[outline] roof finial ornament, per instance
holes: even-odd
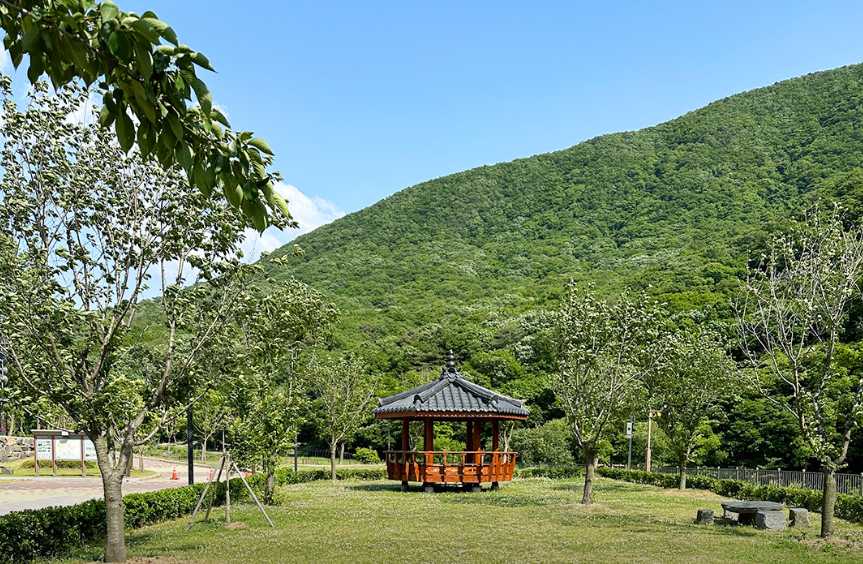
[[[452,349],[450,349],[447,355],[447,359],[446,368],[447,372],[454,373],[456,372],[455,363],[455,358]]]

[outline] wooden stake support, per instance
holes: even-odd
[[[215,480],[216,484],[220,482],[223,471],[225,472],[226,482],[226,492],[225,517],[226,523],[231,523],[231,517],[230,482],[232,473],[235,473],[241,480],[259,510],[263,515],[270,526],[274,528],[275,526],[265,509],[248,483],[236,463],[231,459],[228,451],[224,449],[223,450],[218,473]],[[189,531],[195,523],[195,519],[209,491],[212,481],[207,483],[198,500],[191,517],[191,521],[187,527]],[[210,514],[215,496],[215,487],[214,490],[214,495],[209,499],[204,519],[205,522],[209,521]]]

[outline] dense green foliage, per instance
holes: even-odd
[[[560,416],[547,380],[554,367],[547,331],[550,324],[545,311],[556,308],[567,282],[592,283],[600,294],[613,295],[627,286],[663,301],[675,312],[699,310],[721,325],[732,318],[729,301],[738,290],[750,258],[757,257],[772,235],[789,227],[802,211],[821,199],[840,201],[856,218],[862,210],[859,197],[863,182],[863,66],[855,65],[805,76],[726,98],[656,127],[599,137],[560,151],[458,173],[414,186],[295,240],[305,253],[289,258],[285,267],[273,265],[275,277],[297,277],[333,298],[343,315],[336,333],[343,347],[368,353],[375,369],[387,375],[382,394],[433,376],[447,348],[454,348],[467,373],[479,382],[530,401],[533,425]],[[748,408],[738,415],[748,418],[747,433],[763,428],[771,437],[751,436],[736,442],[732,418],[720,423],[729,442],[721,456],[741,464],[761,464],[780,458],[787,464],[806,462],[785,447],[796,439],[793,432],[781,445],[772,407],[755,404],[766,416],[756,420]],[[387,445],[380,432],[373,434],[379,447]],[[277,251],[274,256],[291,254],[288,248]]]

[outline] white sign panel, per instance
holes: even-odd
[[[632,438],[633,434],[633,425],[632,421],[627,421],[626,426],[626,437],[628,438]]]
[[[57,437],[55,440],[55,460],[81,460],[81,443],[80,439],[76,437],[72,438],[66,437]]]
[[[46,460],[50,461],[52,457],[51,455],[52,451],[52,444],[51,438],[36,438],[36,456],[38,460]]]
[[[84,439],[84,454],[85,460],[96,460],[96,454],[94,446],[90,439]]]

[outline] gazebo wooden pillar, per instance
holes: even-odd
[[[374,412],[378,419],[400,419],[402,423],[401,450],[386,452],[388,478],[401,482],[402,489],[407,491],[409,481],[420,482],[425,491],[434,491],[436,485],[460,485],[472,491],[481,489],[481,483],[491,483],[492,489],[497,489],[500,481],[512,480],[518,453],[500,450],[500,420],[525,420],[529,415],[522,401],[508,397],[468,381],[456,369],[451,350],[446,365],[437,380],[380,400]],[[434,445],[434,425],[436,421],[465,422],[466,446],[464,451],[436,451]],[[410,449],[410,421],[423,421],[423,450]],[[491,422],[492,441],[490,452],[483,449],[482,434],[486,420]]]

